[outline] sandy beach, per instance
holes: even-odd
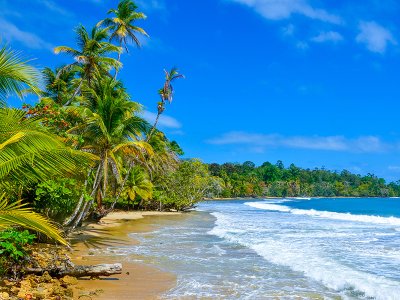
[[[145,218],[169,218],[180,214],[178,213],[140,212],[115,212],[102,219],[98,224],[89,224],[73,237],[71,242],[73,250],[72,255],[73,263],[85,265],[122,262],[123,266],[123,271],[121,275],[117,275],[106,278],[92,280],[88,279],[81,279],[75,293],[74,299],[157,299],[163,293],[176,285],[176,279],[175,275],[160,270],[154,267],[139,263],[127,261],[124,256],[118,256],[112,257],[99,255],[96,253],[108,247],[133,245],[138,242],[128,236],[129,233],[138,232],[145,232],[151,230],[151,225],[147,222],[140,222]]]

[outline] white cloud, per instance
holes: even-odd
[[[340,33],[333,31],[329,31],[325,32],[322,32],[318,35],[312,38],[311,37],[311,41],[318,43],[331,42],[337,43],[338,42],[343,41],[343,37]]]
[[[296,44],[296,48],[303,50],[307,50],[309,47],[308,43],[303,41],[298,41]]]
[[[2,34],[6,41],[16,41],[21,43],[30,48],[37,49],[47,49],[51,50],[52,45],[46,42],[35,34],[30,32],[21,30],[15,25],[5,20],[0,18],[0,30]]]
[[[54,1],[50,0],[39,0],[38,2],[40,3],[47,8],[52,11],[66,16],[71,16],[72,14],[60,6],[55,3]]]
[[[378,53],[383,54],[386,50],[388,44],[396,45],[397,43],[391,32],[387,29],[380,25],[375,22],[360,22],[359,28],[360,32],[356,38],[357,43],[365,44],[368,50]]]
[[[327,136],[323,137],[319,136],[313,136],[309,137],[305,136],[284,136],[277,134],[257,134],[242,132],[229,132],[219,137],[206,141],[210,144],[221,145],[246,145],[260,149],[265,149],[268,147],[289,148],[315,150],[337,151],[344,152],[355,152],[370,153],[383,152],[390,149],[392,146],[383,142],[379,138],[372,136],[366,136],[353,139],[348,139],[342,136]]]
[[[393,165],[389,165],[391,166],[388,166],[388,170],[393,172],[396,173],[400,173],[400,166]]]
[[[159,119],[159,120],[158,124],[162,127],[170,128],[174,129],[178,129],[182,128],[182,124],[179,121],[172,117],[165,115],[162,114]],[[143,114],[144,119],[151,123],[152,124],[153,124],[156,118],[157,114],[154,113],[149,111],[144,111]]]
[[[293,14],[298,14],[313,19],[335,24],[339,24],[343,23],[342,19],[338,16],[333,14],[328,13],[326,10],[312,7],[306,0],[229,0],[231,1],[243,4],[248,6],[252,8],[265,18],[272,20],[279,20],[286,19],[290,18]]]
[[[288,26],[282,28],[282,32],[284,36],[293,36],[293,35],[295,31],[295,26],[293,24],[289,24]]]
[[[166,10],[166,5],[164,1],[160,0],[136,0],[135,3],[139,6],[139,10],[150,11],[162,11]]]

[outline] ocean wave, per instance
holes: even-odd
[[[313,198],[307,197],[292,197],[294,198],[290,198],[288,199],[302,200],[310,200]]]
[[[384,277],[353,269],[329,257],[313,246],[303,242],[296,242],[292,239],[282,240],[277,240],[272,236],[268,236],[245,234],[236,234],[238,227],[245,230],[247,225],[237,221],[236,217],[216,212],[212,213],[217,219],[214,227],[209,233],[234,243],[244,246],[253,250],[267,261],[274,264],[287,267],[296,272],[303,273],[305,276],[321,283],[330,289],[347,294],[352,294],[353,292],[380,300],[396,300],[400,294],[400,287],[399,282]]]
[[[312,209],[308,210],[300,209],[294,209],[287,206],[274,204],[270,204],[258,202],[248,202],[244,204],[259,209],[274,211],[286,212],[291,213],[297,215],[304,215],[329,219],[357,222],[371,223],[376,224],[387,225],[400,226],[400,218],[392,217],[385,217],[369,215],[356,215],[349,213],[343,213],[324,211],[320,211]]]
[[[288,247],[287,243],[275,242],[271,247],[271,243],[263,243],[249,246],[261,256],[267,260],[273,263],[290,267],[292,270],[304,273],[304,275],[308,277],[323,283],[327,287],[337,291],[355,290],[363,293],[368,297],[373,297],[376,299],[395,300],[400,294],[400,290],[399,283],[395,281],[381,277],[352,269],[327,258],[322,257],[306,248],[294,247]]]

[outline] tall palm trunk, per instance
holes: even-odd
[[[83,204],[84,197],[86,190],[88,182],[88,179],[92,171],[92,169],[91,168],[88,172],[87,176],[84,183],[84,187],[78,203],[76,206],[74,211],[69,218],[64,221],[63,226],[69,226],[74,220],[78,214]]]
[[[161,103],[160,101],[157,107],[157,115],[154,123],[151,130],[146,139],[146,142],[150,142],[149,141],[154,133],[154,131],[155,131],[161,115],[164,112],[165,108],[165,100],[161,95]]]
[[[159,121],[160,115],[161,117],[161,112],[158,112],[156,117],[155,122],[153,125],[151,130],[147,137],[146,142],[150,142],[149,141],[154,133],[154,132],[156,129],[157,125]]]
[[[94,202],[93,199],[96,194],[97,189],[98,190],[101,181],[101,177],[102,165],[100,162],[98,169],[97,168],[95,179],[92,187],[92,191],[90,195],[92,199],[92,200],[85,202],[83,206],[80,210],[80,212],[77,216],[73,222],[71,227],[68,231],[70,232],[74,230],[81,222],[86,216],[88,211]]]
[[[108,157],[107,153],[105,153],[102,160],[103,170],[102,169],[103,175],[102,174],[103,181],[103,185],[102,192],[100,189],[97,195],[97,209],[101,214],[103,211],[103,200],[105,197],[107,191],[108,181]]]
[[[93,203],[93,200],[86,202],[83,207],[83,208],[80,213],[78,217],[68,231],[71,232],[79,225],[86,215],[87,214],[87,210],[90,208]]]
[[[126,183],[129,177],[130,173],[131,172],[134,165],[134,163],[130,163],[130,165],[127,174],[126,174],[122,183],[120,189],[109,210],[110,211],[112,211],[114,208],[119,199],[119,198],[122,193]]]
[[[81,90],[83,84],[83,80],[82,78],[79,84],[79,85],[75,91],[73,95],[63,106],[67,106],[71,104],[74,99],[78,94]]]
[[[116,68],[115,71],[114,77],[113,77],[114,79],[115,81],[119,72],[118,68]],[[118,55],[118,62],[122,61],[121,60],[121,54],[123,53],[119,52]],[[122,49],[122,41],[120,41],[120,46]]]

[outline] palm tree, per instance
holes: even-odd
[[[61,139],[46,132],[37,118],[27,118],[25,112],[17,109],[1,108],[0,113],[0,189],[11,186],[23,186],[31,182],[48,179],[54,176],[65,176],[65,174],[71,174],[80,173],[78,168],[87,165],[96,156],[72,150],[65,146]],[[40,92],[36,85],[40,74],[20,58],[19,54],[2,46],[0,50],[0,96],[3,100],[8,94],[14,93],[21,97],[26,86],[35,92]],[[43,233],[63,244],[68,244],[63,238],[55,225],[20,202],[9,204],[3,193],[0,197],[0,231],[12,226],[22,226]]]
[[[150,159],[147,164],[150,171],[150,175],[153,176],[153,173],[158,174],[164,174],[175,171],[178,166],[179,159],[176,151],[173,145],[166,137],[162,132],[158,131],[152,135],[149,143],[154,150],[154,155]]]
[[[64,67],[64,69],[74,70],[80,74],[81,79],[75,92],[71,98],[64,106],[68,106],[72,101],[81,91],[83,83],[87,83],[90,88],[94,79],[94,78],[105,75],[110,77],[109,72],[112,68],[117,69],[121,67],[121,62],[107,55],[114,53],[119,53],[122,51],[121,47],[116,46],[106,41],[108,38],[108,28],[100,28],[95,26],[89,34],[84,26],[80,25],[76,30],[78,49],[76,49],[66,46],[60,46],[55,48],[54,50],[56,54],[63,52],[69,54],[74,58],[75,62]]]
[[[50,68],[46,67],[42,72],[45,85],[45,91],[41,92],[41,96],[45,98],[49,98],[57,104],[62,105],[66,103],[71,97],[76,89],[75,78],[76,72],[69,70],[65,68],[67,66],[62,66],[55,69],[54,71]]]
[[[153,190],[153,185],[146,174],[143,169],[139,167],[133,168],[128,177],[128,179],[125,185],[123,193],[133,204],[135,200],[139,197],[141,201],[145,200],[149,200],[152,196]]]
[[[5,45],[0,48],[0,105],[4,105],[4,102],[7,96],[11,94],[15,94],[21,98],[22,98],[24,89],[28,87],[38,93],[37,85],[39,77],[38,71],[34,68],[27,64],[28,61],[24,61],[21,57],[20,53],[7,48]]]
[[[164,70],[165,74],[165,81],[162,89],[159,90],[159,94],[161,99],[157,106],[157,114],[154,125],[153,126],[149,134],[148,135],[147,140],[151,140],[150,139],[156,128],[160,117],[161,115],[165,110],[165,106],[166,102],[171,103],[173,99],[173,95],[174,91],[172,84],[174,81],[180,78],[185,78],[184,75],[183,75],[179,73],[177,68],[175,67],[170,70],[171,71]]]
[[[84,98],[78,107],[70,108],[72,110],[81,115],[83,122],[70,130],[69,133],[80,134],[85,141],[82,150],[95,154],[101,158],[94,171],[95,176],[91,196],[97,198],[97,209],[99,213],[104,213],[103,200],[106,196],[110,180],[114,180],[119,184],[122,182],[121,173],[123,162],[127,160],[138,161],[146,161],[147,157],[153,153],[151,146],[142,140],[142,134],[148,131],[149,124],[137,115],[141,108],[139,104],[134,102],[129,101],[129,96],[122,87],[121,83],[110,78],[106,77],[93,82],[93,88],[86,88],[83,90]],[[92,204],[90,203],[86,205],[86,209]]]
[[[14,226],[21,226],[44,234],[62,244],[67,245],[66,240],[62,237],[60,232],[58,228],[46,218],[34,212],[29,208],[19,202],[9,204],[4,195],[0,195],[0,231],[8,228]]]
[[[140,41],[136,35],[138,33],[145,36],[149,36],[144,29],[135,25],[136,21],[146,19],[145,13],[135,11],[138,9],[136,4],[130,0],[123,0],[119,2],[117,9],[112,9],[108,11],[108,14],[114,14],[113,18],[107,18],[99,22],[97,26],[103,25],[108,27],[111,34],[110,37],[110,41],[114,40],[118,43],[120,47],[124,47],[127,53],[129,52],[128,47],[128,43],[132,42],[138,47],[142,46],[141,45]],[[113,79],[116,79],[118,72],[117,68]],[[118,55],[118,61],[120,61],[121,51]]]

